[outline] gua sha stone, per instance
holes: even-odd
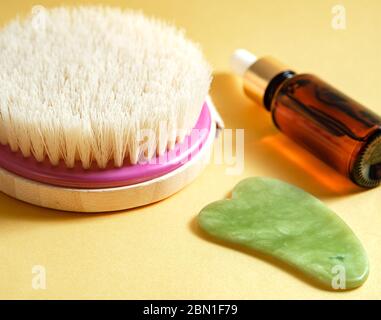
[[[350,228],[332,211],[319,200],[301,189],[275,179],[257,177],[243,180],[234,188],[231,199],[222,200],[210,204],[201,211],[198,217],[199,224],[203,230],[213,236],[230,242],[237,243],[276,258],[297,269],[327,288],[334,289],[349,289],[357,287],[364,283],[368,275],[369,269],[367,256],[360,242]]]

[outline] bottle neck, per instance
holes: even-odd
[[[270,110],[271,100],[277,89],[281,83],[296,74],[290,70],[291,69],[272,57],[264,57],[255,61],[246,71],[243,76],[244,82],[244,90],[247,95],[259,104],[265,104],[266,109]]]
[[[275,76],[269,83],[265,91],[263,99],[263,103],[265,107],[268,111],[271,111],[271,106],[273,98],[278,89],[286,80],[291,78],[295,76],[296,72],[289,70],[282,72]]]

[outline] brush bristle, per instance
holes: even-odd
[[[185,38],[183,32],[165,23],[146,17],[140,13],[100,7],[37,9],[24,21],[14,20],[0,32],[0,143],[9,145],[13,151],[20,151],[26,157],[33,156],[40,162],[47,157],[54,166],[62,159],[69,168],[73,167],[78,160],[84,168],[89,168],[94,161],[102,169],[111,161],[117,166],[121,166],[126,158],[135,164],[143,154],[148,159],[169,149],[189,132],[196,122],[209,89],[211,78],[211,71],[198,46]],[[142,143],[142,136],[149,136],[149,143]]]

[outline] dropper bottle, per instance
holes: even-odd
[[[381,118],[370,110],[342,93],[316,76],[309,74],[298,74],[271,57],[264,57],[259,59],[248,51],[239,48],[233,55],[231,59],[231,65],[234,72],[243,77],[244,90],[247,95],[271,112],[273,121],[280,131],[299,144],[326,163],[361,187],[370,188],[378,186],[381,181]]]

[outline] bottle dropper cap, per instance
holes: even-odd
[[[244,49],[237,49],[231,57],[230,62],[233,72],[240,76],[242,76],[244,80],[244,89],[246,94],[251,98],[264,106],[264,98],[266,90],[269,84],[276,76],[285,72],[290,71],[290,69],[272,57],[265,57],[258,59],[255,55]]]
[[[233,54],[231,57],[230,62],[231,67],[234,73],[238,75],[243,77],[247,70],[257,61],[257,57],[248,51],[244,49],[237,49]]]

